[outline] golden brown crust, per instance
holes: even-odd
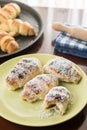
[[[13,40],[9,41],[9,44],[7,45],[6,52],[10,54],[18,50],[19,49],[19,45],[18,44],[15,40]]]
[[[0,30],[0,49],[5,52],[10,53],[11,53],[19,49],[19,45],[18,44],[13,37],[9,36],[8,33],[5,32]]]
[[[32,25],[31,26],[28,22],[24,22],[20,19],[15,19],[13,20],[9,19],[9,20],[4,21],[6,22],[1,23],[0,28],[0,29],[5,31],[9,33],[9,34],[13,34],[13,36],[20,35],[28,36],[32,36],[36,34],[35,30]]]
[[[4,6],[4,8],[7,8],[14,9],[15,12],[16,10],[16,15],[19,15],[21,13],[21,9],[19,5],[15,3],[10,3]]]
[[[9,3],[7,4],[3,7],[0,9],[0,22],[3,22],[8,19],[14,19],[15,18],[20,14],[21,10],[20,6],[18,4],[14,3]]]
[[[1,12],[0,10],[0,22],[3,22],[7,20],[8,19],[5,15],[4,16]]]
[[[36,34],[35,30],[28,22],[24,22],[20,19],[14,19],[20,14],[21,10],[21,9],[19,5],[15,3],[9,3],[5,5],[3,6],[5,7],[0,8],[0,30],[1,30],[5,31],[2,33],[1,31],[0,36],[0,47],[2,51],[9,53],[11,53],[19,49],[19,45],[18,44],[13,37],[20,35],[28,36],[32,36]]]

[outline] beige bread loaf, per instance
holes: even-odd
[[[17,15],[18,17],[21,12],[21,9],[19,5],[15,3],[9,3],[7,4],[3,7],[0,9],[0,22],[3,22],[8,19],[13,19],[17,17]]]
[[[30,58],[24,58],[20,59],[20,60],[9,72],[6,77],[6,81],[7,85],[11,90],[15,90],[24,86],[25,83],[34,77],[38,74],[42,72],[42,66],[39,60],[39,59],[32,57]]]
[[[19,49],[19,45],[15,40],[14,38],[8,35],[9,34],[1,30],[0,31],[0,49],[4,52],[11,53]]]
[[[30,102],[34,102],[35,101],[44,99],[45,95],[47,94],[50,89],[56,85],[58,85],[58,79],[55,75],[51,74],[40,74],[38,75],[25,84],[25,85],[22,92],[21,96],[23,100],[26,100]]]
[[[13,36],[22,35],[27,36],[31,36],[35,35],[35,30],[32,25],[27,22],[25,22],[20,19],[12,19],[14,20],[8,19],[10,20],[7,20],[0,24],[0,30],[3,30],[9,33],[9,35]]]

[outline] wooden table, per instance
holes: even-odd
[[[65,23],[69,23],[76,24],[74,23],[82,24],[82,20],[83,21],[87,22],[87,20],[85,21],[85,17],[83,17],[84,11],[82,10],[64,9],[54,8],[38,7],[39,8],[35,8],[40,14],[43,20],[44,26],[44,32],[38,41],[33,45],[26,50],[20,53],[19,52],[19,56],[20,55],[34,53],[46,53],[53,54],[57,55],[62,56],[71,60],[80,66],[87,75],[87,59],[83,59],[78,57],[65,54],[57,52],[54,51],[54,46],[52,44],[52,40],[57,36],[58,32],[53,31],[51,27],[53,21],[57,21]],[[49,127],[41,128],[40,129],[45,129],[49,130],[51,129],[68,130],[86,130],[87,128],[87,105],[79,114],[72,119],[64,123],[57,125]],[[37,129],[39,128],[33,127],[29,127],[23,126],[13,123],[10,122],[6,120],[1,117],[0,118],[0,130],[30,130]],[[14,57],[14,56],[12,56],[7,58],[1,59],[0,58],[0,63],[2,63],[7,60]],[[18,56],[18,54],[17,55],[14,55],[17,56]]]

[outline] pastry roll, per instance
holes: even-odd
[[[56,86],[52,88],[47,94],[44,99],[43,103],[43,107],[45,111],[48,110],[53,109],[58,113],[62,115],[66,112],[68,105],[69,104],[71,95],[68,89],[62,86]]]
[[[22,99],[25,100],[29,101],[30,102],[34,102],[35,101],[44,99],[45,95],[47,94],[50,89],[56,85],[58,85],[58,78],[56,77],[52,74],[41,74],[32,79],[28,82],[26,83],[21,94]]]
[[[23,21],[20,19],[12,19],[14,20],[10,19],[8,20],[7,20],[0,24],[0,30],[3,30],[7,32],[8,33],[10,34],[8,35],[14,36],[12,37],[20,35],[27,36],[32,36],[36,35],[35,29],[34,28],[29,22]]]
[[[8,85],[11,90],[15,90],[24,86],[25,83],[34,77],[38,74],[41,73],[42,69],[41,63],[40,63],[39,59],[33,57],[31,58],[22,58],[11,70],[8,74],[6,78],[7,87]]]
[[[43,68],[45,73],[51,73],[57,75],[55,76],[59,76],[57,77],[62,81],[68,82],[77,83],[80,81],[81,77],[81,75],[77,68],[75,64],[67,59],[66,59],[62,57],[57,57],[59,58],[55,58],[49,61],[47,61],[49,62],[45,64]]]
[[[13,37],[9,36],[9,34],[4,31],[0,30],[0,49],[4,52],[10,53],[9,54],[14,52],[18,50],[19,49],[19,45],[15,40]]]
[[[0,9],[0,22],[4,22],[5,20],[12,19],[16,18],[21,12],[21,9],[19,5],[15,3],[9,3],[5,5],[3,5],[5,6]]]

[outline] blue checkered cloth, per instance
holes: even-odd
[[[54,45],[55,47],[54,48],[56,51],[64,53],[69,54],[83,58],[87,58],[87,42],[77,39],[74,38],[68,34],[64,32],[62,32],[54,39],[53,43],[54,41]]]

